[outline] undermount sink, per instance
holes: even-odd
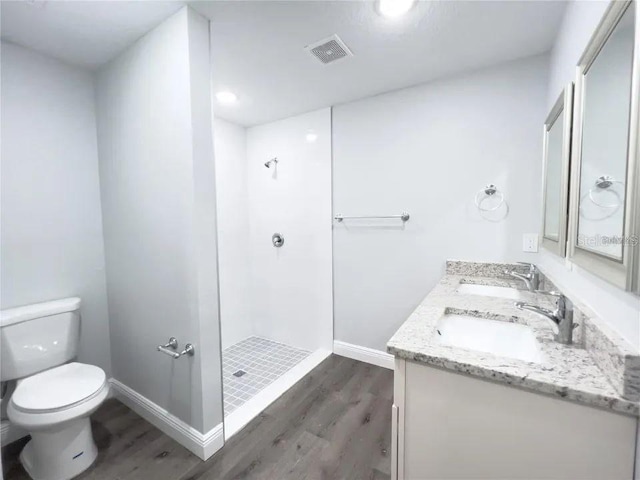
[[[513,288],[497,286],[482,285],[465,283],[461,283],[456,291],[457,293],[496,297],[517,300],[522,300],[521,291]]]
[[[490,353],[494,355],[535,363],[539,363],[543,360],[540,348],[532,329],[525,325],[475,317],[467,315],[445,314],[439,321],[437,327],[439,341],[443,345]]]

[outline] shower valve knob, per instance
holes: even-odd
[[[272,236],[272,242],[274,247],[279,248],[283,246],[284,242],[284,237],[282,234],[278,233],[274,233]]]

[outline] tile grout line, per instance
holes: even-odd
[[[225,416],[241,406],[301,361],[308,357],[311,352],[260,337],[249,337],[229,347],[223,351],[223,377]],[[239,377],[232,375],[240,369],[247,373]]]

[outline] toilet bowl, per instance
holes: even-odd
[[[109,388],[105,373],[100,367],[72,361],[76,358],[80,331],[80,299],[74,297],[4,310],[0,314],[0,381],[17,381],[16,388],[10,398],[7,408],[7,416],[12,424],[30,434],[31,438],[19,456],[26,472],[35,480],[70,480],[88,468],[95,460],[98,452],[92,434],[90,416],[108,396]]]
[[[32,437],[23,450],[20,456],[21,462],[29,475],[35,480],[72,479],[91,465],[97,456],[97,448],[93,439],[89,416],[101,405],[108,395],[109,388],[104,371],[95,366],[78,363],[69,363],[37,374],[20,381],[9,402],[7,413],[10,421],[17,426],[29,432]]]

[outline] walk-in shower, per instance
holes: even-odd
[[[331,171],[330,110],[326,109],[275,122],[246,128],[217,118],[214,124],[218,228],[218,236],[225,434],[232,435],[332,352],[333,340],[331,234]],[[265,175],[262,168],[276,166],[279,160],[286,160],[287,169],[277,176]],[[309,130],[322,133],[314,144],[304,141]],[[282,234],[273,232],[286,232],[287,242]],[[265,151],[273,153],[265,158]]]

